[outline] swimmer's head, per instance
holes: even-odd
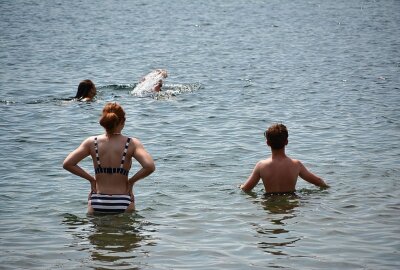
[[[118,103],[114,102],[111,102],[106,104],[104,108],[103,107],[102,115],[99,122],[101,126],[103,126],[108,134],[113,134],[118,126],[124,124],[125,122],[125,113],[123,109]]]
[[[95,84],[90,80],[84,80],[80,82],[75,98],[79,100],[84,100],[89,101],[93,99],[96,95],[97,91],[96,90]]]

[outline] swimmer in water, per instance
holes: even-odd
[[[79,101],[92,101],[96,95],[96,93],[97,93],[95,84],[90,80],[84,80],[80,82],[75,98],[76,99]]]
[[[166,70],[162,69],[157,69],[144,76],[132,91],[132,95],[133,94],[140,96],[154,92],[159,93],[162,89],[163,83],[163,79],[167,78],[168,74]]]

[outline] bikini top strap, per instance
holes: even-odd
[[[127,142],[126,142],[122,158],[120,166],[120,168],[123,168],[124,163],[126,155],[128,148],[131,138],[128,137]]]
[[[98,151],[98,147],[97,138],[96,136],[94,139],[94,144],[96,156],[97,164],[99,168],[101,167],[100,162]]]

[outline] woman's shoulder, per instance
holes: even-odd
[[[141,141],[137,138],[136,137],[132,137],[126,136],[129,140],[129,146],[134,148],[135,150],[137,147],[141,147],[142,145]]]
[[[104,135],[94,135],[89,137],[85,140],[92,141],[102,139]]]
[[[141,142],[137,139],[138,138],[127,136],[126,137],[128,141],[129,139],[129,144],[131,145],[135,145]]]
[[[91,136],[85,139],[83,143],[86,144],[93,144],[95,140],[97,140],[102,136],[100,135],[93,135],[95,136]]]

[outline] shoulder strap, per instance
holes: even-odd
[[[98,167],[101,167],[99,158],[98,149],[97,137],[95,137],[94,140],[94,144],[96,156],[97,163]]]
[[[122,168],[124,164],[125,159],[128,148],[131,138],[128,137],[127,142],[126,142],[122,158],[120,166],[120,168]]]

